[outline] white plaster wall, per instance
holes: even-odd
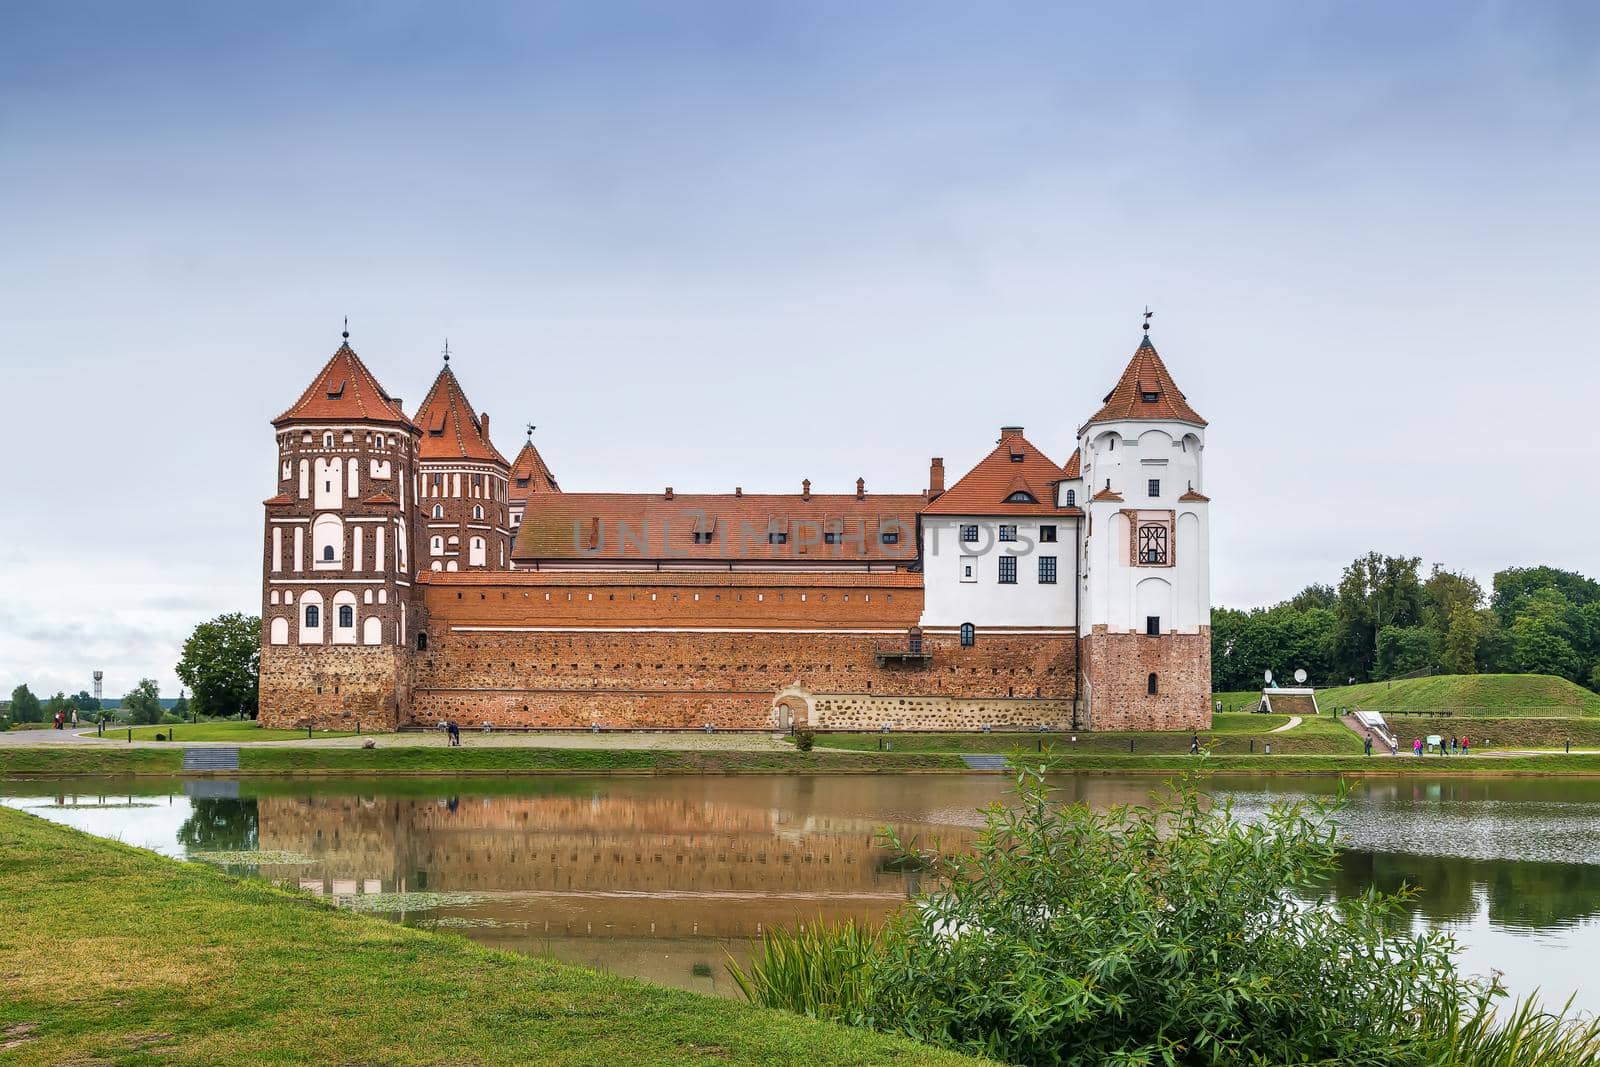
[[[978,627],[997,626],[1068,627],[1074,626],[1074,518],[1012,517],[1000,518],[927,516],[922,523],[925,607],[920,624],[926,627],[958,626],[969,621]],[[998,580],[998,558],[1008,553],[1017,556],[1017,584],[1001,585]],[[1052,585],[1038,583],[1038,557],[1056,556],[1056,583]],[[977,580],[962,581],[961,564],[963,556],[977,557]],[[981,528],[977,544],[962,544],[959,526],[974,523]],[[1018,542],[998,542],[998,527],[1003,523],[1018,526]],[[1054,544],[1037,542],[1039,525],[1055,525],[1058,539]]]
[[[342,460],[336,456],[331,458],[318,458],[315,462],[313,494],[313,506],[317,509],[337,509],[341,506],[342,488]]]
[[[270,625],[270,644],[275,645],[287,645],[289,641],[289,624],[286,618],[279,616],[272,619]]]

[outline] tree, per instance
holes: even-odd
[[[1578,606],[1600,601],[1600,584],[1578,573],[1545,566],[1526,568],[1507,568],[1494,575],[1491,605],[1502,621],[1509,625],[1519,611],[1521,603],[1526,597],[1542,590],[1552,590],[1561,594],[1564,599]]]
[[[1411,627],[1421,622],[1423,595],[1418,573],[1421,563],[1420,557],[1393,557],[1371,552],[1346,566],[1337,589],[1337,626],[1334,641],[1334,664],[1339,672],[1357,678],[1371,677],[1376,666],[1378,633],[1384,626]]]
[[[92,696],[86,691],[81,691],[71,698],[78,710],[84,713],[101,711],[101,702]]]
[[[1440,643],[1438,635],[1431,629],[1421,626],[1385,626],[1378,634],[1376,663],[1374,677],[1378,679],[1386,679],[1435,669],[1440,657]]]
[[[260,643],[260,618],[231,612],[199,624],[185,642],[176,673],[193,693],[192,705],[199,714],[222,716],[244,713],[254,718],[258,709]]]
[[[1450,614],[1440,659],[1440,669],[1449,674],[1475,674],[1482,624],[1478,611],[1461,602],[1457,603]]]
[[[43,708],[43,720],[50,723],[54,723],[59,713],[64,721],[70,720],[71,711],[74,706],[61,690],[58,693],[49,698]]]
[[[1444,638],[1451,625],[1457,607],[1464,606],[1474,611],[1482,605],[1484,597],[1481,585],[1473,578],[1464,574],[1447,570],[1435,563],[1428,579],[1423,584],[1423,623]]]
[[[1302,612],[1315,608],[1334,609],[1339,601],[1337,591],[1333,586],[1322,583],[1314,583],[1307,586],[1285,603],[1290,607]]]
[[[1578,655],[1564,635],[1559,623],[1546,614],[1529,613],[1519,616],[1509,629],[1511,655],[1519,673],[1551,674],[1576,680],[1581,665]]]
[[[131,721],[136,724],[158,724],[162,718],[163,710],[160,704],[158,682],[147,678],[140,681],[122,700],[122,707],[129,712]]]
[[[44,721],[43,706],[25,683],[13,689],[11,700],[11,718],[15,723],[34,723]]]
[[[190,703],[186,696],[180,690],[180,696],[175,702],[171,710],[172,714],[181,719],[185,718],[189,715],[190,709]]]

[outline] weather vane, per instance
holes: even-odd
[[[446,364],[448,364],[450,357],[450,353],[448,341],[447,337],[444,342],[443,353],[443,359]]]
[[[1147,335],[1150,328],[1150,321],[1153,316],[1153,313],[1147,305],[1143,314],[1143,330]]]
[[[343,318],[343,330],[342,337],[347,341],[349,336],[348,323],[348,317],[346,314]]]
[[[531,443],[531,437],[536,428],[534,424],[528,422],[526,429],[529,442]]]

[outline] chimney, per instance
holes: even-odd
[[[666,486],[664,495],[666,500],[672,500],[674,495],[672,486]]]
[[[482,412],[480,415],[480,433],[486,442],[489,438],[489,425],[490,421],[488,412]]]
[[[930,499],[940,496],[945,490],[945,472],[942,457],[933,457],[930,462],[929,485],[929,495]]]
[[[1000,430],[1000,439],[1004,440],[1009,437],[1015,436],[1020,437],[1024,432],[1024,428],[1020,426],[1003,426]]]
[[[856,499],[860,500],[864,499],[865,493],[865,484],[863,478],[858,477],[856,481]]]
[[[802,483],[802,500],[809,500],[811,495],[811,483],[809,479],[804,479]]]
[[[737,499],[738,498],[742,497],[742,487],[735,486],[734,495]]]

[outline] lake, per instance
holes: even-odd
[[[724,964],[770,927],[840,919],[879,920],[919,888],[918,875],[902,870],[876,838],[882,826],[960,846],[981,822],[976,809],[1007,796],[1010,779],[995,775],[744,776],[740,777],[628,777],[153,780],[0,780],[2,802],[87,831],[180,858],[200,856],[237,874],[254,874],[419,926],[457,931],[487,945],[551,957],[706,993],[734,995]],[[1340,822],[1348,848],[1335,892],[1419,885],[1412,922],[1446,928],[1461,940],[1463,969],[1477,975],[1497,968],[1515,993],[1541,989],[1556,1002],[1575,992],[1580,1009],[1600,1012],[1600,986],[1587,981],[1600,950],[1600,779],[1459,779],[1373,779],[1359,786]],[[1246,818],[1278,799],[1333,792],[1336,783],[1320,778],[1225,777],[1216,781]],[[1058,780],[1063,797],[1097,805],[1142,802],[1160,782],[1150,777],[1067,776]]]

